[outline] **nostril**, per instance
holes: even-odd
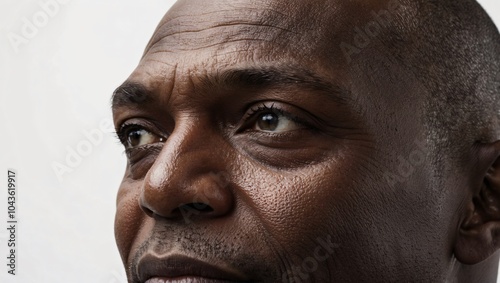
[[[150,217],[152,217],[154,213],[152,210],[144,206],[141,206],[141,207],[145,214],[149,216]]]
[[[173,210],[171,215],[198,215],[201,213],[209,213],[215,211],[212,207],[207,204],[203,203],[189,203],[180,206]]]
[[[188,204],[183,205],[178,209],[182,209],[195,210],[201,212],[212,212],[214,209],[210,206],[208,204],[202,203],[190,203]]]

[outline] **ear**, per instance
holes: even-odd
[[[476,156],[476,161],[472,174],[472,193],[467,201],[466,214],[461,224],[459,234],[455,243],[454,252],[457,259],[464,264],[475,264],[481,262],[486,259],[494,253],[500,248],[500,140],[493,143],[479,145],[475,152]]]

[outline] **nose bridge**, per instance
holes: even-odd
[[[190,126],[189,129],[183,129],[175,130],[167,140],[165,145],[156,160],[146,178],[150,186],[155,187],[160,187],[166,182],[172,183],[177,179],[186,179],[184,175],[189,175],[191,180],[196,175],[202,174],[207,171],[215,171],[222,170],[217,164],[217,157],[214,153],[217,149],[210,144],[214,141],[214,137],[198,129],[194,126]]]
[[[179,217],[186,207],[196,210],[197,215],[212,216],[219,216],[228,212],[232,205],[232,194],[228,187],[226,168],[227,155],[224,151],[220,136],[215,132],[200,124],[184,121],[186,124],[178,126],[169,138],[144,180],[140,201],[140,205],[146,213],[153,214],[168,218]]]

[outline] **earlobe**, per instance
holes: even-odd
[[[475,165],[476,172],[473,172],[473,178],[480,181],[472,189],[472,197],[468,201],[466,211],[466,215],[461,224],[455,245],[454,250],[455,257],[461,262],[465,264],[476,264],[486,259],[494,253],[500,248],[500,141],[488,144],[481,144],[477,150],[477,161]]]

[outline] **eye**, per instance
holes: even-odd
[[[258,115],[253,127],[253,129],[259,131],[279,133],[283,132],[287,132],[303,128],[301,125],[294,121],[290,118],[283,114],[278,111],[272,111],[274,112],[260,114]]]
[[[268,102],[264,102],[249,109],[249,110],[243,119],[244,123],[243,129],[257,132],[272,133],[276,134],[309,128],[312,128],[306,120],[295,114],[291,114],[298,110],[282,103]]]
[[[118,134],[121,141],[127,149],[134,148],[150,144],[158,143],[159,142],[163,142],[165,139],[162,137],[153,133],[145,128],[139,125],[124,125]]]

